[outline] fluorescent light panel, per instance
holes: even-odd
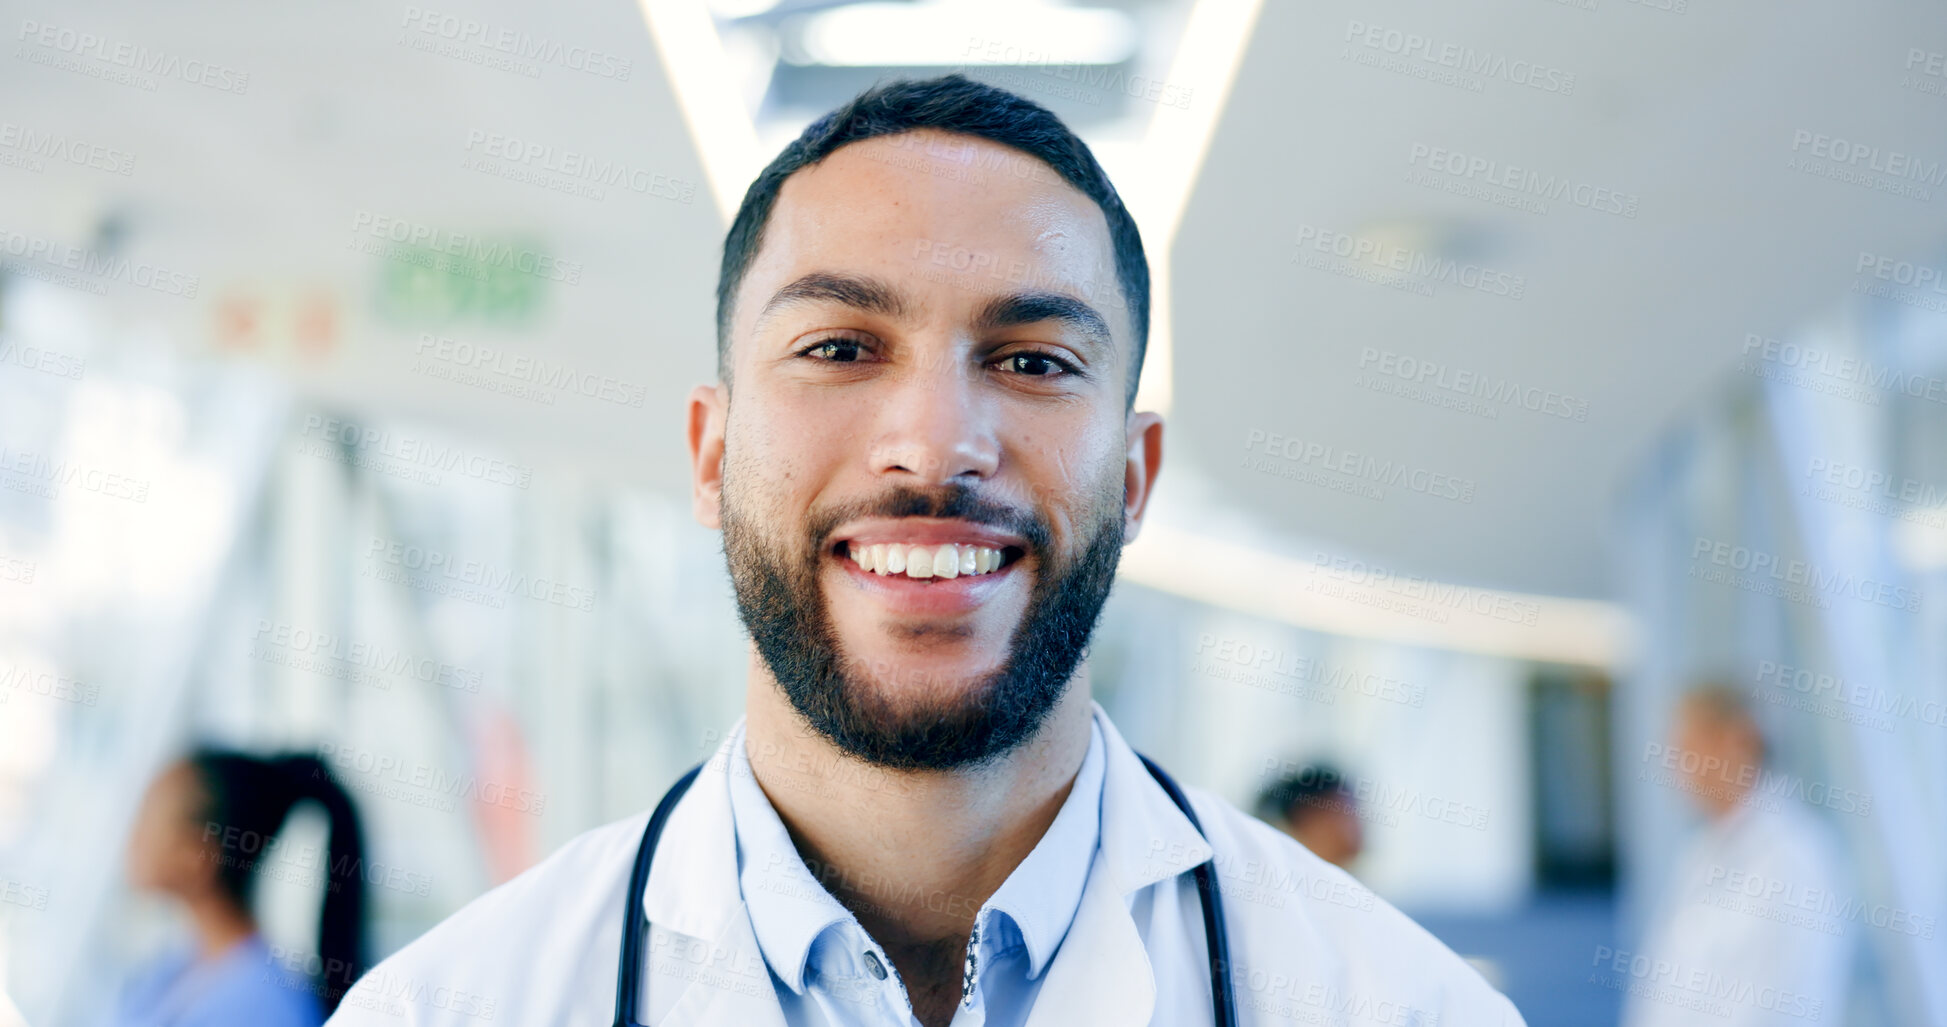
[[[1127,60],[1135,53],[1137,30],[1129,16],[1114,9],[1057,7],[1042,3],[942,0],[930,3],[863,3],[831,9],[790,21],[785,29],[798,46],[786,50],[787,58],[807,64],[848,67],[1072,65],[1113,65]]]

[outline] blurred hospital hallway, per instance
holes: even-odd
[[[876,83],[959,72],[1046,106],[1089,144],[1142,231],[1154,304],[1135,408],[1164,415],[1167,459],[1087,653],[1094,696],[1131,744],[1177,776],[1339,854],[1352,876],[1469,960],[1536,1027],[1795,1024],[1947,1027],[1947,263],[1947,17],[1924,0],[1737,5],[1691,0],[608,0],[276,5],[9,0],[0,70],[0,991],[31,1027],[120,1025],[190,974],[192,940],[251,938],[234,1001],[308,1024],[333,1001],[334,914],[380,959],[591,828],[646,810],[738,720],[751,658],[719,535],[695,519],[684,402],[717,375],[715,297],[726,230],[755,175],[816,118]],[[947,236],[914,239],[902,274],[981,289],[1018,283],[1019,268]],[[1034,163],[912,144],[946,190],[1046,172]],[[254,859],[249,873],[192,872],[219,806]],[[1286,903],[1303,884],[1222,867],[1233,902]],[[1266,993],[1304,1023],[1378,1024],[1380,1013]],[[363,910],[323,902],[353,878]]]

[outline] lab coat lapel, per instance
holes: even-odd
[[[688,937],[659,947],[652,938],[644,976],[650,988],[684,985],[682,994],[660,1022],[671,1024],[735,1024],[753,1027],[785,1027],[784,1018],[741,893],[734,822],[729,797],[730,745],[743,734],[733,728],[671,813],[656,853],[642,901],[645,913],[656,927]]]
[[[1121,1026],[1150,1023],[1157,996],[1156,977],[1142,933],[1130,910],[1135,892],[1172,878],[1211,858],[1211,848],[1147,771],[1097,703],[1094,715],[1103,735],[1108,762],[1103,786],[1100,841],[1076,915],[1047,973],[1028,1020],[1028,1027],[1070,1027],[1079,1023]],[[1187,968],[1171,968],[1170,973],[1183,973]]]
[[[1117,1027],[1148,1024],[1156,1000],[1156,983],[1144,943],[1123,897],[1109,881],[1102,856],[1098,851],[1073,922],[1054,959],[1050,963],[1027,1021],[1027,1027],[1072,1027],[1095,1024]]]
[[[708,971],[697,972],[677,1002],[661,1022],[670,1025],[711,1024],[734,1024],[740,1027],[786,1027],[783,1013],[748,915],[731,917],[725,934],[709,944]]]

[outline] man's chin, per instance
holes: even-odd
[[[887,724],[936,722],[945,719],[963,719],[981,713],[994,699],[1000,665],[969,667],[965,661],[932,658],[890,657],[855,660],[843,664],[843,683],[850,705],[876,722]]]
[[[828,594],[825,608],[839,671],[848,679],[873,685],[872,693],[889,698],[928,694],[959,695],[1005,668],[1024,610],[997,607],[957,616],[912,616],[868,606],[853,598],[851,608],[840,607],[850,598],[841,595],[835,603]]]
[[[850,756],[894,770],[952,770],[978,765],[1011,752],[1038,723],[1040,717],[1006,694],[1005,670],[969,675],[964,668],[894,660],[868,669],[860,659],[841,664],[850,671],[827,678],[823,686],[811,691],[787,689],[787,695],[813,728]]]

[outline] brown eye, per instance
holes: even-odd
[[[1041,377],[1072,370],[1058,359],[1043,353],[1028,352],[1010,355],[1005,360],[1005,365],[1011,372],[1028,376]]]
[[[817,359],[835,362],[852,362],[857,360],[861,346],[856,341],[844,339],[832,339],[814,345],[803,351],[802,355],[811,356]]]

